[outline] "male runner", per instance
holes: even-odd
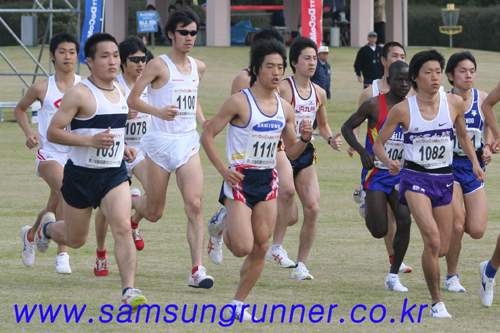
[[[128,100],[130,107],[153,116],[151,129],[140,141],[146,155],[147,167],[147,183],[146,196],[133,198],[133,206],[138,213],[150,221],[155,222],[162,218],[166,200],[166,193],[171,173],[177,172],[177,183],[185,204],[185,211],[188,219],[187,238],[191,250],[192,268],[188,281],[189,287],[202,288],[211,288],[214,282],[212,277],[206,274],[206,270],[202,265],[204,238],[204,224],[201,206],[203,191],[203,173],[199,153],[199,137],[196,120],[205,128],[206,121],[197,97],[198,86],[205,70],[205,63],[188,56],[194,45],[199,25],[199,19],[191,9],[187,8],[175,11],[169,18],[165,30],[172,43],[171,53],[162,55],[151,61],[131,92]],[[139,98],[147,86],[149,104]]]
[[[316,118],[318,122],[318,128],[322,136],[333,149],[340,151],[342,143],[339,132],[334,137],[327,121],[327,114],[326,109],[327,99],[325,91],[317,85],[311,82],[310,78],[314,75],[317,62],[317,46],[311,39],[304,37],[297,37],[290,47],[290,63],[294,75],[281,82],[279,87],[281,98],[293,105],[295,112],[295,119],[297,126],[297,141],[301,137],[300,126],[302,121],[307,120],[312,124]],[[298,255],[297,259],[298,263],[291,273],[291,278],[300,280],[313,279],[305,265],[315,237],[320,197],[320,190],[315,166],[316,160],[316,147],[313,137],[301,156],[295,159],[289,159],[293,169],[294,184],[302,204],[304,219],[300,234]],[[274,232],[273,245],[270,250],[271,255],[275,248],[282,245],[287,226],[296,222],[299,217],[292,217],[293,221],[280,221],[282,224],[277,224]],[[273,257],[278,264],[278,258]]]
[[[37,168],[36,174],[43,178],[50,188],[50,194],[46,207],[40,211],[33,227],[26,226],[21,229],[21,235],[24,245],[22,253],[23,264],[28,267],[34,266],[35,248],[34,237],[43,215],[47,212],[54,212],[59,219],[63,219],[61,190],[64,166],[66,164],[68,147],[47,141],[47,130],[55,113],[58,109],[63,95],[82,79],[79,75],[74,74],[74,69],[77,62],[80,45],[77,39],[69,33],[61,33],[53,36],[50,42],[50,56],[55,68],[55,74],[32,85],[16,107],[14,112],[18,123],[26,135],[26,145],[31,149],[35,147],[40,143],[36,156]],[[58,245],[55,269],[57,273],[70,274],[69,256],[65,245]],[[27,119],[26,109],[37,100],[41,101],[42,107],[38,112],[39,121],[38,126],[40,141],[32,130]]]
[[[277,174],[275,168],[278,143],[281,135],[287,148],[287,155],[292,158],[297,158],[306,147],[312,136],[312,127],[310,122],[306,120],[300,125],[301,135],[299,142],[295,140],[293,108],[277,95],[276,89],[280,83],[286,64],[286,47],[274,39],[256,41],[251,49],[251,87],[231,96],[223,105],[218,114],[209,122],[202,135],[201,141],[209,158],[224,179],[219,200],[225,207],[224,213],[219,209],[215,216],[217,233],[223,229],[224,242],[230,251],[237,257],[246,257],[240,271],[240,280],[231,308],[227,309],[223,316],[251,322],[251,316],[243,303],[258,279],[263,269],[269,240],[276,221],[277,211],[276,197],[278,184]],[[219,155],[213,139],[228,125],[226,151],[231,168],[227,167]]]
[[[368,99],[389,92],[390,88],[387,79],[389,75],[389,68],[391,64],[397,61],[406,61],[406,53],[404,47],[399,43],[394,41],[385,44],[382,50],[381,62],[384,68],[384,76],[380,79],[374,80],[371,86],[364,89],[359,98],[358,103],[358,108]],[[391,208],[388,206],[387,215],[388,213],[388,230],[384,239],[389,259],[389,270],[391,270],[394,253],[393,243],[397,227],[395,218]],[[359,210],[361,215],[364,219],[366,216],[366,209],[364,200],[365,192],[362,184],[354,193],[353,197],[355,202],[361,204]],[[399,273],[412,273],[412,268],[407,266],[402,262],[399,269]],[[350,146],[347,151],[351,158],[354,156],[354,149]],[[359,126],[353,130],[357,140],[359,140]],[[410,88],[409,96],[414,95],[414,91]]]
[[[398,190],[394,187],[399,184],[401,175],[394,176],[390,175],[389,170],[374,156],[373,145],[392,107],[405,99],[411,87],[411,83],[408,74],[408,65],[400,60],[390,65],[388,81],[391,91],[366,100],[361,106],[342,126],[342,133],[346,141],[359,153],[363,165],[362,178],[362,184],[366,194],[365,198],[367,211],[365,219],[368,229],[375,238],[385,237],[389,228],[387,203],[395,213],[398,226],[394,242],[394,260],[385,283],[385,289],[402,292],[409,290],[400,283],[398,275],[399,268],[409,244],[411,220],[410,212],[407,206],[398,204]],[[403,154],[403,134],[400,125],[385,146],[387,153],[394,158],[401,161]],[[365,148],[361,146],[354,134],[353,130],[361,125],[366,120],[368,120],[368,133]]]
[[[124,144],[125,125],[128,113],[128,107],[124,96],[125,88],[113,82],[116,77],[120,60],[117,43],[114,37],[105,33],[96,33],[87,40],[84,47],[86,61],[91,72],[89,77],[68,91],[63,98],[59,110],[55,115],[48,130],[48,139],[56,143],[70,146],[61,190],[64,200],[64,220],[56,222],[54,214],[50,212],[44,214],[35,238],[37,247],[42,253],[47,250],[51,239],[57,243],[76,248],[83,246],[86,242],[89,230],[93,207],[99,206],[105,217],[110,223],[115,242],[115,257],[119,268],[122,285],[122,303],[133,308],[146,303],[146,299],[134,286],[137,261],[137,254],[130,230],[130,216],[131,202],[129,180],[123,158],[128,159],[130,163],[135,159],[136,151]],[[64,129],[69,126],[69,131]]]
[[[145,67],[147,58],[146,54],[147,50],[142,41],[137,37],[131,36],[123,40],[118,46],[120,55],[122,74],[117,76],[117,81],[124,86],[126,91],[125,96],[127,99],[131,90],[141,75]],[[129,108],[129,113],[125,129],[125,144],[137,150],[137,158],[132,163],[126,162],[127,171],[129,176],[135,175],[145,189],[146,187],[146,173],[147,167],[143,152],[140,145],[140,141],[143,135],[149,130],[151,122],[151,116]],[[96,253],[97,255],[94,273],[97,276],[107,276],[108,272],[105,239],[108,228],[108,224],[99,208],[96,214],[95,221],[97,245]],[[138,252],[144,248],[144,241],[139,230],[138,223],[142,218],[141,214],[135,213],[130,219],[132,230],[132,236]],[[140,98],[147,103],[147,90],[144,90]],[[139,195],[140,191],[137,189],[132,189],[132,195]]]
[[[411,60],[409,73],[416,95],[398,104],[391,110],[381,131],[374,145],[374,153],[394,175],[399,174],[401,167],[400,162],[388,156],[384,146],[400,123],[403,128],[405,162],[399,189],[399,201],[409,207],[423,238],[424,246],[422,257],[422,267],[432,299],[432,306],[429,313],[431,317],[444,318],[451,318],[440,296],[439,283],[439,258],[446,254],[449,247],[453,223],[451,203],[453,192],[453,176],[452,172],[453,150],[453,125],[455,126],[457,139],[473,165],[473,169],[478,181],[484,182],[485,174],[478,162],[474,149],[466,131],[464,117],[465,110],[462,98],[440,91],[444,61],[443,55],[434,50],[418,52]]]

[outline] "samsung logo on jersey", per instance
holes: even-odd
[[[272,120],[271,121],[263,122],[258,124],[253,127],[253,130],[258,131],[270,131],[280,129],[283,125],[282,121]]]

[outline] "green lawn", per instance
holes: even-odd
[[[35,175],[35,151],[26,148],[24,135],[14,120],[12,110],[4,110],[4,122],[0,124],[0,143],[2,147],[0,177],[3,192],[0,203],[3,240],[0,244],[0,331],[116,331],[120,330],[175,331],[219,331],[219,309],[231,301],[238,282],[242,259],[234,258],[224,246],[224,262],[216,267],[205,255],[203,263],[216,282],[212,290],[198,290],[187,287],[190,264],[189,248],[186,239],[186,218],[181,197],[174,178],[170,181],[164,217],[157,223],[141,222],[141,231],[147,245],[139,256],[136,287],[142,290],[150,303],[161,306],[160,321],[145,323],[145,313],[135,322],[135,316],[131,316],[132,323],[99,323],[99,316],[108,321],[109,316],[100,313],[101,305],[108,304],[118,307],[120,298],[120,282],[117,266],[113,256],[113,240],[110,232],[107,241],[110,276],[97,279],[93,273],[96,246],[93,224],[86,245],[77,250],[70,250],[72,274],[68,276],[57,275],[54,270],[56,246],[52,246],[46,254],[37,253],[34,268],[25,268],[21,259],[22,244],[19,234],[20,227],[32,224],[39,211],[45,206],[49,191],[45,183]],[[460,279],[467,292],[458,294],[441,291],[452,320],[429,319],[427,307],[418,323],[419,306],[429,304],[430,298],[420,264],[422,241],[415,223],[405,263],[413,267],[414,272],[400,277],[402,282],[409,290],[408,294],[384,292],[384,282],[388,272],[388,261],[383,241],[372,238],[358,212],[358,206],[352,201],[352,192],[359,184],[361,166],[358,158],[350,159],[345,151],[335,153],[319,138],[317,170],[322,194],[317,235],[307,265],[315,279],[311,281],[290,280],[290,270],[267,263],[263,273],[247,300],[250,305],[256,304],[259,319],[267,303],[266,324],[233,324],[230,329],[237,331],[323,331],[327,330],[350,331],[462,331],[495,330],[499,323],[500,295],[490,309],[481,307],[478,297],[479,282],[477,265],[491,256],[500,230],[500,196],[496,190],[500,182],[498,157],[488,166],[486,191],[489,203],[489,226],[483,239],[474,241],[465,234],[459,266]],[[240,70],[247,66],[249,47],[217,48],[198,47],[190,54],[206,63],[207,69],[199,90],[199,99],[207,117],[213,117],[229,94],[231,81]],[[332,99],[328,106],[329,123],[335,133],[356,108],[361,86],[357,81],[352,67],[357,48],[331,48],[329,61],[332,67]],[[15,305],[21,308],[25,305],[43,304],[44,308],[61,304],[87,306],[80,323],[66,323],[63,317],[40,326],[40,315],[35,313],[31,323],[16,323]],[[487,92],[495,87],[500,77],[499,53],[474,51],[478,64],[476,87]],[[206,222],[216,210],[221,178],[201,149],[205,180],[204,215]],[[17,77],[3,77],[0,92],[0,101],[18,101],[23,85]],[[34,65],[20,47],[1,48],[20,72],[33,71]],[[284,245],[293,260],[297,258],[299,223],[288,229]],[[211,309],[200,324],[201,306],[213,303],[217,308],[215,323],[210,323]],[[289,323],[291,306],[299,304],[305,305],[304,323],[300,324],[300,310],[295,310],[293,323]],[[273,305],[286,305],[285,323],[281,324],[281,310],[276,311],[273,324],[269,323]],[[172,304],[178,306],[176,323],[165,323],[163,318],[174,320],[164,309]],[[186,319],[190,319],[197,303],[198,313],[193,324],[182,323],[182,308],[187,305]],[[412,312],[414,324],[407,315],[400,323],[406,299],[406,309],[417,304]],[[320,308],[319,304],[325,309],[322,321],[314,323],[320,316],[309,317],[310,311],[318,313]],[[225,132],[215,139],[222,155],[225,142]],[[351,311],[359,304],[365,305],[355,310],[354,320],[366,319],[360,324],[351,320]],[[10,66],[0,60],[0,72],[10,72]],[[377,324],[369,319],[373,307],[373,320],[378,321],[386,310],[385,319]],[[423,48],[412,48],[408,50],[408,59]],[[155,56],[168,51],[167,47],[152,50]],[[446,264],[441,260],[441,279],[445,277]],[[446,57],[459,50],[441,49]],[[88,70],[82,66],[82,75],[88,75]],[[46,53],[42,63],[48,64]],[[443,81],[447,90],[451,85]],[[172,305],[168,311],[175,312]]]

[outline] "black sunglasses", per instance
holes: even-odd
[[[147,59],[147,56],[134,56],[132,57],[128,57],[127,59],[134,63],[138,63],[141,62],[146,63]]]
[[[177,32],[178,32],[183,36],[187,36],[189,34],[192,36],[196,36],[198,31],[194,30],[190,31],[186,30],[173,30]]]

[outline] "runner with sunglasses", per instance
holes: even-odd
[[[147,181],[146,196],[133,198],[133,206],[137,212],[150,221],[156,222],[163,216],[166,200],[166,193],[171,173],[177,172],[177,183],[185,204],[185,211],[188,219],[187,238],[191,250],[192,270],[188,280],[188,285],[197,288],[211,288],[214,282],[212,277],[207,275],[202,263],[205,232],[201,204],[204,181],[201,162],[198,151],[200,146],[196,120],[204,127],[207,123],[197,97],[198,85],[205,71],[205,63],[188,56],[194,45],[199,24],[199,17],[191,9],[180,9],[171,15],[164,29],[172,43],[172,50],[168,55],[164,54],[150,62],[131,92],[128,101],[130,107],[153,116],[151,129],[141,140],[147,163]],[[148,87],[148,97],[150,105],[139,98],[146,87]]]
[[[134,161],[125,163],[129,178],[133,175],[142,183],[144,190],[147,187],[146,176],[147,167],[144,155],[140,143],[141,139],[151,126],[151,115],[139,112],[133,109],[129,109],[128,119],[125,128],[125,143],[129,146],[137,150],[137,156]],[[140,77],[145,67],[147,58],[146,53],[147,49],[141,40],[137,37],[131,36],[122,41],[119,45],[119,49],[122,73],[116,77],[117,81],[125,87],[126,92],[125,97],[129,96],[130,92],[134,85]],[[97,245],[96,255],[97,255],[94,273],[97,276],[107,276],[108,274],[105,240],[108,228],[108,223],[100,209],[98,209],[96,214],[95,221]],[[144,241],[137,225],[142,218],[141,214],[135,213],[130,219],[132,234],[137,251],[144,249]],[[145,88],[140,98],[147,103],[147,91]],[[138,189],[131,191],[133,196],[141,194]]]

